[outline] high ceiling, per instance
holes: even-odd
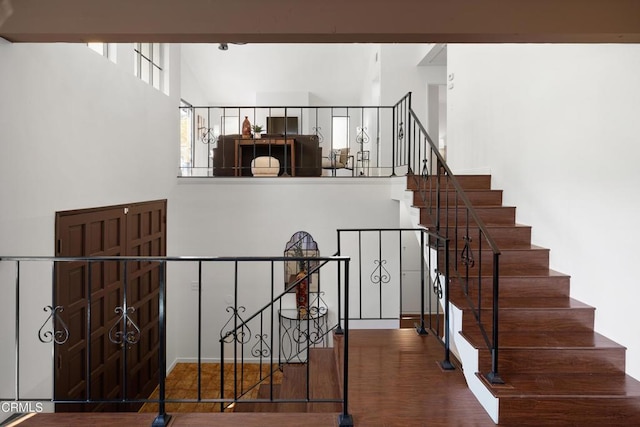
[[[0,37],[13,42],[129,42],[133,41],[184,42],[344,43],[357,42],[390,43],[396,42],[443,43],[470,42],[640,43],[640,1],[635,0],[330,0],[23,0],[0,0]]]

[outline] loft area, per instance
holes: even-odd
[[[276,159],[267,163],[271,165],[277,163],[278,172],[273,176],[302,177],[388,177],[407,170],[407,162],[411,161],[410,144],[408,132],[409,110],[412,94],[408,93],[392,106],[314,106],[296,107],[275,105],[254,107],[216,106],[181,106],[181,134],[188,137],[181,140],[181,177],[238,177],[253,176],[252,163],[258,156]],[[447,156],[443,146],[440,154]],[[437,144],[444,144],[442,138]]]

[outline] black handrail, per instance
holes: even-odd
[[[319,261],[323,261],[317,264],[314,268],[309,270],[307,274],[297,279],[286,287],[285,290],[275,297],[269,302],[256,311],[255,313],[246,319],[239,325],[232,330],[228,330],[228,334],[236,333],[238,329],[240,329],[247,323],[254,319],[262,312],[271,307],[276,300],[279,300],[296,289],[297,286],[302,282],[309,279],[312,274],[320,270],[323,266],[332,261],[342,261],[349,260],[349,257],[341,257],[337,253],[330,257],[286,257],[286,260],[298,262],[301,261],[306,262],[308,266],[312,260],[314,262]]]
[[[262,325],[262,316],[265,311],[270,310],[273,315],[275,305],[282,302],[282,298],[296,289],[298,285],[304,281],[310,281],[311,276],[329,263],[336,262],[338,266],[344,266],[347,273],[350,257],[340,256],[337,253],[329,257],[282,257],[278,260],[304,262],[307,266],[305,274],[286,286],[284,291],[277,295],[273,295],[273,287],[271,300],[245,319],[235,323],[233,328],[228,330],[220,339],[221,362],[221,382],[220,386],[221,394],[220,410],[224,411],[229,405],[238,403],[240,398],[253,389],[272,377],[275,371],[271,362],[270,372],[264,376],[260,375],[257,383],[241,389],[239,393],[235,390],[232,398],[224,399],[224,348],[227,338],[241,336],[248,327],[251,321],[259,317]],[[269,402],[342,402],[343,410],[338,421],[342,423],[351,418],[348,412],[348,406],[347,402],[348,370],[343,368],[343,387],[341,399],[310,399],[309,366],[307,363],[307,390],[305,399],[275,399],[271,388]],[[316,343],[320,342],[333,331],[338,329],[338,324],[334,325],[327,325],[311,343],[310,334],[305,346],[297,350],[293,357],[295,357],[311,348]],[[345,275],[344,279],[338,278],[337,287],[340,294],[340,283],[344,280],[345,301],[348,301],[348,275]],[[313,300],[309,305],[309,315],[301,318],[301,322],[306,321],[308,330],[310,320],[313,316]],[[347,330],[342,332],[345,336],[345,354],[341,362],[345,368],[348,363],[346,346],[348,345]],[[234,354],[234,373],[236,370],[237,358]],[[338,320],[341,312],[340,302],[338,303]],[[351,426],[353,422],[339,425]],[[307,288],[307,300],[311,290]],[[234,388],[238,379],[234,378]],[[321,293],[318,288],[318,299]],[[345,328],[349,323],[345,322]]]
[[[410,111],[411,116],[420,130],[425,136],[427,141],[432,148],[431,154],[437,158],[439,168],[443,169],[450,180],[456,192],[471,216],[485,236],[487,241],[489,244],[492,251],[496,254],[500,254],[500,250],[491,235],[483,221],[478,215],[461,185],[451,170],[434,143],[413,111]]]
[[[444,235],[448,237],[450,226],[454,228],[454,248],[446,248],[447,253],[450,249],[457,256],[452,267],[462,285],[463,290],[491,355],[492,362],[491,371],[485,375],[491,383],[503,383],[498,372],[499,333],[499,303],[499,262],[500,250],[484,222],[479,216],[460,183],[448,166],[444,158],[415,113],[410,107],[411,97],[409,93],[394,106],[395,111],[403,111],[404,106],[408,106],[408,117],[412,124],[404,128],[410,136],[414,136],[414,142],[408,137],[406,163],[408,176],[417,186],[417,191],[422,201],[429,210],[434,229],[438,234],[445,228]],[[470,276],[469,271],[475,261],[472,256],[471,237],[469,232],[470,222],[474,222],[478,232],[478,252],[482,250],[482,240],[486,241],[492,257],[492,281],[493,291],[492,298],[491,339],[487,332],[481,316],[482,276],[482,265],[478,264],[478,301],[476,306],[471,300],[469,292]],[[458,227],[461,223],[465,226],[464,246],[461,251],[458,246]],[[454,192],[454,223],[449,225],[450,211],[449,188]],[[458,215],[459,210],[464,212],[464,223]],[[446,178],[446,188],[442,188],[442,177]],[[429,169],[429,164],[435,165],[435,171]],[[444,190],[446,201],[441,200]]]

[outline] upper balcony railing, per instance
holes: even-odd
[[[314,177],[321,176],[388,176],[406,173],[406,142],[403,138],[402,127],[409,110],[400,111],[397,106],[181,106],[181,163],[179,176],[211,176],[215,177],[234,176],[252,176],[251,161],[257,157],[266,156],[278,159],[278,176]],[[252,129],[250,134],[243,135],[242,129],[246,119],[253,127],[260,124],[261,130]]]

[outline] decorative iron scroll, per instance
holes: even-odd
[[[422,178],[427,179],[428,179],[429,175],[430,175],[429,172],[427,165],[428,162],[427,159],[423,159],[423,165],[421,173]]]
[[[45,306],[43,310],[50,313],[38,332],[38,338],[43,343],[49,343],[53,342],[59,345],[64,344],[69,339],[70,333],[68,327],[59,315],[63,310],[63,306]],[[45,327],[51,318],[52,322],[52,330],[45,330]],[[61,329],[56,330],[56,324],[60,325]]]
[[[307,360],[307,350],[312,347],[326,346],[327,342],[326,337],[329,330],[327,319],[328,308],[323,298],[324,292],[318,292],[311,300],[309,311],[303,316],[299,316],[295,319],[284,317],[280,317],[280,335],[281,343],[280,352],[284,359],[288,363],[296,360],[304,364]]]
[[[375,267],[370,277],[372,284],[386,284],[390,282],[390,274],[384,265],[388,261],[384,260],[374,260],[374,264],[377,264],[377,267]]]
[[[316,137],[317,135],[318,141],[319,143],[323,142],[324,138],[323,134],[321,132],[321,127],[317,126],[319,127],[312,127],[312,129],[315,133]]]
[[[469,268],[474,266],[475,262],[473,254],[470,247],[471,238],[467,236],[464,236],[463,239],[465,243],[461,253],[461,262]]]
[[[328,310],[326,303],[322,297],[325,293],[324,291],[315,293],[315,296],[309,305],[309,315],[312,317],[318,317],[322,316],[326,314]]]
[[[230,343],[235,340],[238,344],[247,344],[251,339],[251,331],[240,315],[240,312],[245,312],[246,308],[242,305],[236,309],[232,306],[227,306],[226,311],[232,313],[232,314],[221,330],[220,336],[221,340],[227,343]],[[235,318],[241,325],[239,332],[235,326]]]
[[[357,127],[356,130],[356,143],[361,144],[369,143],[370,139],[366,131],[367,127]]]
[[[125,312],[124,307],[116,307],[113,311],[121,316],[118,319],[110,329],[108,334],[109,340],[113,343],[121,346],[126,345],[130,346],[139,342],[141,335],[141,331],[136,323],[131,318],[129,314],[135,312],[135,307],[128,307]],[[122,323],[122,330],[117,329]]]
[[[438,299],[442,299],[443,295],[443,288],[440,277],[441,277],[440,273],[436,268],[434,271],[436,275],[435,281],[433,283],[433,291],[436,295]]]
[[[200,137],[201,141],[205,144],[214,144],[217,142],[217,138],[214,132],[213,128],[201,127],[202,128],[198,128],[198,132],[201,132]]]
[[[318,316],[308,316],[299,319],[291,333],[291,338],[298,346],[300,349],[300,345],[305,344],[309,347],[315,346],[324,342],[324,338],[326,334],[326,320],[324,315]],[[310,321],[310,329],[307,328],[307,321]],[[287,329],[285,333],[289,332]]]
[[[403,140],[404,136],[404,126],[403,122],[399,122],[398,127],[398,140],[401,141]]]
[[[269,357],[271,354],[271,350],[268,344],[267,345],[268,334],[256,334],[255,336],[258,340],[252,348],[251,351],[252,356],[257,357]]]

